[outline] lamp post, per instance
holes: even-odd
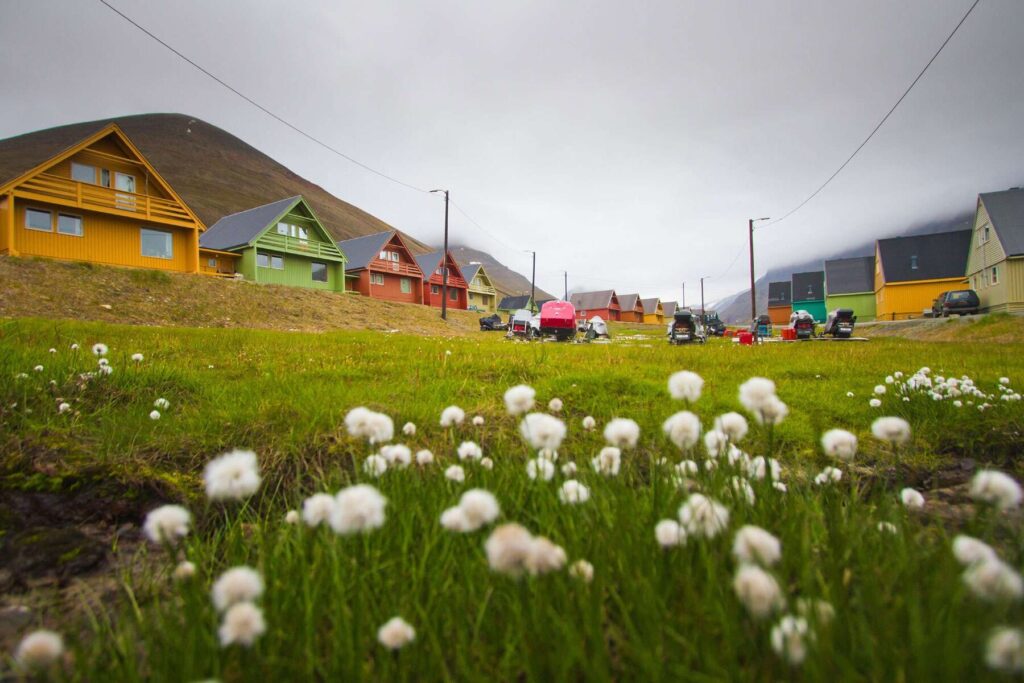
[[[701,313],[702,323],[705,313],[704,287],[705,277],[701,277],[700,280],[701,302]]]
[[[530,304],[530,308],[531,316],[534,312],[535,298],[535,284],[536,262],[536,251],[529,251],[532,255],[531,287]]]
[[[449,190],[444,190],[436,189],[429,191],[432,193],[443,192],[445,201],[444,238],[443,251],[441,259],[442,267],[442,293],[441,318],[446,321],[447,308],[448,290],[447,286],[448,280],[448,269],[447,265],[448,245],[449,204]]]
[[[748,219],[749,247],[750,275],[751,314],[752,318],[755,341],[757,336],[757,331],[756,318],[757,320],[756,305],[755,274],[754,257],[754,244],[753,239],[754,223],[762,221],[769,220],[768,216],[756,219]]]

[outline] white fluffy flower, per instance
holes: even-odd
[[[1000,377],[999,380],[1000,385],[1008,385],[1010,384],[1010,380],[1009,378],[1004,376],[1005,377]]]
[[[1024,584],[1019,573],[1011,567],[999,559],[989,559],[969,565],[963,575],[963,580],[975,596],[990,602],[1017,601],[1024,593]]]
[[[699,419],[694,413],[687,411],[682,411],[674,414],[664,422],[662,428],[664,432],[673,443],[682,450],[690,449],[699,441],[701,433],[701,425]]]
[[[561,444],[566,434],[566,426],[561,420],[545,413],[529,413],[520,424],[520,432],[523,438],[529,442],[533,448],[538,450],[543,449],[557,450]]]
[[[148,513],[144,521],[143,530],[147,538],[153,543],[175,543],[189,533],[191,521],[191,515],[187,509],[178,505],[164,505],[156,508]]]
[[[548,481],[552,479],[555,473],[555,469],[554,465],[550,460],[543,458],[537,458],[529,460],[526,466],[527,476],[532,480],[540,479],[544,481]]]
[[[689,536],[713,538],[728,527],[729,519],[729,510],[716,501],[701,494],[693,494],[682,504],[678,512],[679,521]]]
[[[461,483],[465,480],[465,471],[460,465],[451,465],[445,470],[444,475],[447,479],[454,482]]]
[[[465,412],[458,406],[453,405],[447,407],[442,411],[440,419],[440,426],[446,428],[453,427],[462,424],[465,418]]]
[[[590,492],[589,488],[577,480],[572,479],[564,481],[558,493],[560,501],[567,504],[580,504],[589,500],[590,496]]]
[[[893,535],[898,534],[898,529],[893,523],[886,521],[881,521],[876,525],[876,529],[881,533],[887,533]]]
[[[297,524],[301,519],[300,513],[296,510],[292,509],[293,510],[288,510],[285,516],[285,523],[292,525]]]
[[[237,500],[253,495],[258,489],[261,481],[256,454],[252,451],[235,449],[218,457],[208,463],[204,472],[204,479],[207,495],[211,500],[233,499]]]
[[[344,535],[360,532],[366,532],[381,527],[385,521],[385,508],[388,500],[374,487],[366,484],[359,484],[342,489],[335,498],[335,504],[330,517],[330,524],[336,533]]]
[[[106,344],[100,343],[95,343],[91,349],[93,354],[97,356],[105,356],[108,352],[108,348]]]
[[[577,465],[573,462],[567,462],[561,467],[561,471],[564,476],[569,477],[574,477],[577,473]]]
[[[672,399],[685,400],[691,403],[695,402],[700,398],[704,381],[698,374],[690,371],[680,371],[671,375],[668,380],[668,389]]]
[[[739,401],[749,412],[754,413],[760,411],[767,402],[776,395],[776,388],[774,382],[766,378],[760,377],[752,377],[739,386]]]
[[[835,611],[833,606],[825,600],[817,599],[800,598],[796,602],[797,611],[802,617],[810,618],[812,622],[820,626],[827,626],[835,619]]]
[[[447,530],[460,533],[466,533],[473,530],[465,513],[459,506],[453,506],[443,511],[439,520],[441,526]]]
[[[856,436],[848,431],[840,429],[832,429],[827,431],[822,435],[821,442],[824,452],[828,455],[845,462],[851,462],[856,455],[858,442]]]
[[[869,407],[876,408],[881,407],[882,403],[879,399],[875,398],[873,398],[869,400]]]
[[[39,671],[44,670],[54,665],[64,652],[63,638],[58,633],[45,629],[34,631],[25,636],[20,642],[15,652],[15,660],[21,668],[30,671]]]
[[[163,398],[159,398],[154,401],[154,408],[165,411],[170,408],[170,403],[167,399]]]
[[[504,395],[504,400],[509,414],[515,416],[526,412],[533,408],[535,401],[535,390],[529,386],[523,385],[517,385],[508,389]]]
[[[367,457],[363,463],[363,471],[368,475],[375,478],[381,477],[388,470],[388,463],[386,458],[379,454],[374,454]]]
[[[765,566],[771,566],[777,563],[781,557],[781,545],[779,539],[764,529],[753,525],[745,525],[736,533],[732,550],[734,557],[741,563],[758,563]]]
[[[483,455],[482,450],[479,445],[472,441],[466,441],[461,443],[457,450],[458,458],[463,461],[468,459],[479,460]]]
[[[682,476],[696,476],[699,472],[699,467],[696,461],[690,460],[683,460],[675,466],[676,472]]]
[[[595,471],[606,476],[615,476],[619,474],[621,463],[621,450],[612,446],[608,446],[603,448],[596,457],[592,459],[591,465]]]
[[[923,508],[925,504],[925,500],[922,494],[914,489],[908,487],[900,490],[900,499],[903,505],[909,509],[919,509]]]
[[[986,644],[985,662],[992,669],[1008,673],[1018,673],[1024,670],[1024,634],[1019,629],[1006,627],[999,627],[992,632]]]
[[[548,407],[549,411],[556,413],[561,412],[564,406],[562,400],[556,397],[549,400]]]
[[[774,610],[784,607],[785,601],[778,583],[772,575],[755,565],[746,564],[739,567],[733,582],[733,587],[738,599],[752,616],[759,619],[768,616]]]
[[[911,434],[911,429],[909,423],[902,418],[889,416],[877,418],[872,424],[871,430],[876,439],[895,445],[901,445],[905,444],[910,440]]]
[[[402,431],[404,435],[409,436],[414,436],[417,431],[416,425],[412,422],[408,422],[403,425]]]
[[[719,457],[727,451],[729,444],[729,437],[723,432],[716,428],[704,434],[704,441],[705,447],[709,455],[713,458]]]
[[[969,494],[973,499],[994,505],[998,510],[1006,510],[1018,507],[1022,499],[1022,491],[1020,485],[1011,477],[1002,472],[995,470],[980,470],[973,478],[970,485]]]
[[[139,353],[135,353],[131,355],[131,360],[137,363],[141,363],[144,359],[144,358],[143,354]]]
[[[383,445],[380,450],[380,454],[387,462],[389,466],[396,466],[400,468],[408,466],[411,462],[412,458],[412,454],[411,449],[403,444]]]
[[[351,410],[346,414],[345,421],[346,427],[350,435],[357,438],[364,438],[372,444],[389,442],[393,437],[394,431],[393,422],[389,416],[375,412],[363,407],[358,407]]]
[[[262,611],[255,605],[250,602],[242,602],[232,606],[225,614],[223,621],[218,631],[220,643],[224,647],[234,644],[250,647],[265,631],[266,627]]]
[[[588,431],[592,431],[596,426],[596,421],[593,417],[588,415],[583,418],[582,423],[583,428]]]
[[[172,577],[177,581],[184,581],[193,577],[196,572],[196,565],[188,560],[178,563],[172,573]]]
[[[787,485],[783,482],[779,481],[775,481],[773,484],[773,488],[778,491],[782,493],[787,493],[788,489]]]
[[[154,421],[159,420],[161,416],[160,412],[154,409],[149,414],[149,418]]]
[[[500,514],[500,506],[494,495],[484,489],[472,489],[462,494],[458,507],[462,510],[471,530],[477,529],[494,521]]]
[[[76,351],[80,348],[79,344],[73,342],[70,346],[70,350],[75,351]]]
[[[482,457],[479,463],[481,467],[487,470],[492,470],[494,466],[493,460],[489,457]]]
[[[568,571],[570,577],[578,579],[586,583],[592,582],[594,575],[594,568],[591,563],[584,559],[580,559],[571,564]]]
[[[525,528],[518,524],[512,523],[507,523],[496,527],[485,543],[485,550],[489,565],[493,571],[513,576],[519,576],[524,572],[533,546],[533,537]]]
[[[715,419],[715,430],[723,433],[728,437],[731,442],[739,442],[745,437],[748,431],[748,424],[746,419],[738,413],[734,412],[729,412],[720,416]]]
[[[564,549],[543,536],[533,538],[525,565],[528,572],[534,576],[559,570],[565,565],[567,558]]]
[[[887,390],[885,385],[880,385],[874,386],[873,393],[877,396],[881,396],[885,394]]]
[[[748,481],[741,477],[733,476],[730,480],[730,485],[734,495],[738,499],[745,499],[748,505],[754,505],[756,501],[755,493],[752,487]]]
[[[762,403],[759,409],[753,413],[758,423],[764,425],[779,425],[788,415],[789,410],[787,405],[776,396],[773,396]]]
[[[966,566],[981,562],[998,559],[996,552],[991,546],[976,538],[965,535],[959,535],[955,537],[952,546],[952,550],[955,557],[960,563]]]
[[[842,479],[842,471],[834,467],[825,467],[814,479],[814,483],[818,485],[823,485],[831,483],[838,482]]]
[[[391,619],[378,629],[377,636],[379,643],[389,650],[397,650],[407,645],[415,640],[416,633],[414,628],[401,618],[396,616]]]
[[[638,424],[631,419],[625,418],[613,418],[606,426],[603,433],[604,437],[608,444],[620,448],[631,448],[635,447],[639,437],[640,431]]]
[[[334,496],[326,493],[317,493],[305,499],[302,508],[302,519],[307,526],[312,527],[316,527],[324,523],[328,523],[334,510],[336,501]]]
[[[483,426],[485,423],[485,419],[479,415],[475,415],[472,420],[472,424],[477,427]]]
[[[212,600],[217,611],[221,612],[238,603],[255,601],[263,594],[264,584],[261,575],[255,570],[246,566],[238,566],[225,571],[212,586],[211,593]]]
[[[786,615],[772,628],[770,636],[771,644],[774,651],[789,664],[796,666],[801,664],[806,659],[808,642],[811,638],[806,619],[790,615]]]
[[[98,372],[103,375],[109,375],[113,373],[113,367],[109,365],[102,365],[98,367]],[[42,366],[37,366],[37,370],[40,371],[42,370]]]
[[[664,548],[674,547],[685,543],[686,539],[686,532],[677,521],[670,519],[663,519],[658,522],[655,527],[655,537],[658,543]]]
[[[423,466],[431,464],[434,462],[434,456],[431,450],[423,449],[416,452],[416,460],[417,464]]]
[[[62,414],[70,411],[71,407],[69,403],[65,402],[61,402],[58,406],[58,413]]]

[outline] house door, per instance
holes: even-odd
[[[115,172],[115,189],[133,194],[123,194],[119,193],[115,195],[115,204],[116,208],[130,211],[134,211],[136,207],[134,194],[136,190],[135,177],[131,175],[118,172]]]

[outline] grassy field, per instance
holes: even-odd
[[[13,558],[41,534],[24,533],[73,523],[88,537],[98,519],[110,524],[103,557],[90,571],[61,573],[34,606],[32,624],[63,631],[73,657],[51,673],[69,680],[580,680],[984,680],[985,640],[997,625],[1021,626],[1024,615],[1015,600],[984,602],[969,593],[950,549],[952,535],[965,531],[991,542],[1010,565],[1020,568],[1024,549],[1017,513],[998,514],[969,504],[964,483],[983,463],[1017,474],[1024,412],[1020,403],[996,400],[988,411],[918,395],[904,403],[890,385],[878,409],[867,403],[887,375],[930,367],[934,376],[969,376],[995,396],[1000,376],[1024,384],[1024,345],[877,339],[867,343],[809,343],[742,348],[716,339],[704,347],[670,348],[649,328],[628,329],[611,345],[515,344],[485,333],[449,338],[366,332],[293,333],[255,330],[133,327],[102,323],[20,319],[0,322],[0,472],[5,499],[18,501],[0,509],[5,554]],[[752,375],[772,378],[790,414],[773,432],[753,422],[741,449],[780,460],[787,493],[751,476],[752,503],[732,479],[744,474],[725,460],[680,485],[674,465],[685,458],[707,460],[702,446],[683,454],[661,432],[662,421],[687,405],[668,396],[667,377],[685,368],[705,378],[703,397],[692,407],[707,431],[718,414],[740,410],[736,388]],[[464,535],[442,529],[438,517],[471,487],[489,490],[502,506],[498,523],[515,522],[563,547],[568,564],[585,558],[595,569],[589,584],[563,570],[516,580],[490,570],[483,546],[494,525]],[[372,533],[347,536],[284,521],[313,492],[334,492],[357,481],[373,483],[388,500],[387,521]],[[221,647],[209,587],[226,568],[244,564],[258,569],[267,586],[260,603],[268,628],[252,647]],[[748,523],[762,527],[781,539],[782,560],[770,569],[787,603],[765,619],[751,617],[732,588],[739,565],[730,552],[736,531]],[[536,389],[539,411],[558,396],[568,429],[551,482],[528,479],[525,462],[535,456],[501,401],[506,388],[523,382]],[[375,448],[346,434],[344,416],[359,405],[391,416],[398,442],[433,451],[437,461],[369,477],[361,466]],[[202,469],[210,459],[235,447],[257,452],[263,479],[259,493],[243,503],[208,502],[203,495]],[[727,530],[665,550],[655,540],[655,523],[672,518],[694,490],[709,495],[730,509]],[[800,599],[825,600],[834,607],[834,620],[809,619],[806,660],[793,666],[771,649],[771,631],[783,614],[797,614]],[[190,507],[196,528],[175,552],[138,542],[142,515],[164,500]],[[589,463],[604,444],[600,428],[615,416],[635,419],[642,434],[615,477],[596,473]],[[914,431],[911,444],[896,450],[871,438],[870,423],[882,414],[906,417]],[[819,436],[832,427],[854,431],[861,447],[852,466],[825,457]],[[397,614],[416,627],[416,641],[393,653],[376,642],[377,628]],[[574,462],[591,498],[578,506],[563,504],[558,495],[566,462]],[[40,591],[32,581],[14,574],[1,600],[11,606]],[[458,460],[455,450],[465,439],[478,442],[494,469]],[[905,510],[896,495],[905,484],[923,491],[927,502],[921,511]],[[82,380],[97,365],[90,346],[106,343],[112,373]],[[454,403],[467,412],[465,424],[449,430],[439,426],[440,411]],[[184,555],[198,567],[192,580],[174,582],[169,573]],[[811,481],[827,465],[841,468],[843,479],[823,487]],[[463,465],[465,482],[446,480],[446,467]],[[171,403],[156,421],[148,415],[159,397]],[[81,559],[74,549],[57,554],[58,565]],[[415,437],[400,434],[406,421],[419,425]],[[599,424],[591,433],[580,426],[588,414]],[[87,581],[91,572],[110,579],[99,587]]]

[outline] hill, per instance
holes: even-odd
[[[458,263],[463,264],[474,262],[481,263],[494,282],[496,288],[501,296],[526,294],[530,292],[531,284],[529,277],[520,274],[512,270],[487,253],[465,246],[454,246],[450,248]],[[538,287],[535,294],[538,300],[556,298]]]

